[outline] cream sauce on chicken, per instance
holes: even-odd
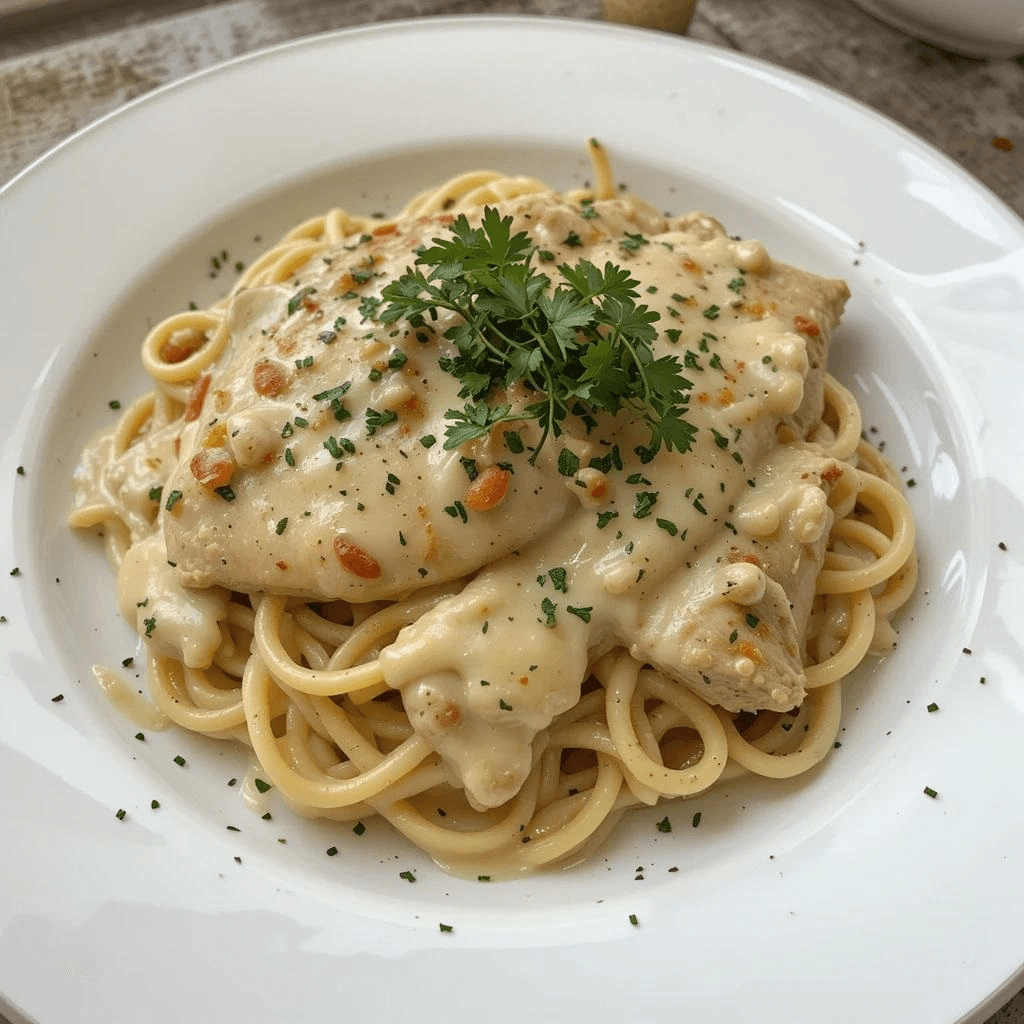
[[[194,666],[208,665],[220,641],[218,617],[230,591],[283,593],[310,600],[392,601],[441,582],[469,578],[465,586],[404,629],[380,655],[385,679],[401,693],[411,724],[440,754],[474,806],[497,807],[516,793],[532,764],[534,742],[557,714],[576,704],[590,663],[617,645],[728,710],[791,709],[803,699],[802,641],[831,522],[826,496],[839,468],[808,436],[821,417],[827,344],[847,297],[846,285],[778,264],[758,242],[733,240],[706,214],[667,218],[632,197],[594,203],[587,211],[552,193],[511,201],[500,207],[536,244],[554,281],[560,262],[622,265],[640,282],[640,300],[660,315],[654,355],[676,354],[692,387],[687,418],[698,428],[693,450],[646,456],[647,428],[626,414],[571,420],[529,461],[540,434],[534,423],[502,424],[482,440],[445,450],[446,412],[463,406],[458,381],[438,365],[454,349],[442,336],[453,320],[446,313],[424,328],[380,322],[381,289],[411,264],[415,247],[445,230],[437,218],[355,238],[300,269],[289,283],[241,291],[229,304],[229,343],[208,378],[193,391],[194,419],[136,443],[98,479],[91,472],[79,487],[117,489],[120,501],[139,507],[143,491],[163,487],[159,529],[146,538],[142,526],[120,572],[119,603],[127,619],[154,618],[149,640]],[[514,391],[501,398],[519,409],[530,397]]]

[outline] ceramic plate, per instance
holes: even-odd
[[[0,821],[0,981],[9,1012],[48,1022],[333,1019],[670,1021],[851,1022],[910,1019],[940,1024],[991,1011],[1019,985],[1024,953],[1024,810],[1024,659],[1019,415],[1024,311],[1024,225],[972,179],[914,137],[841,96],[767,65],[681,39],[592,23],[545,20],[459,19],[398,23],[314,38],[242,59],[156,92],[73,137],[0,193],[0,301],[5,364],[0,475],[6,520],[0,578]],[[495,166],[571,187],[587,177],[586,137],[603,140],[625,185],[669,210],[710,209],[735,233],[761,238],[776,257],[848,279],[854,293],[835,348],[834,370],[860,400],[868,427],[904,475],[919,527],[922,576],[894,654],[864,669],[849,686],[840,747],[814,774],[790,783],[745,782],[668,810],[671,834],[654,827],[667,808],[631,816],[599,858],[577,869],[499,885],[451,879],[377,823],[364,834],[298,819],[271,802],[266,822],[227,783],[246,769],[234,751],[173,732],[138,733],[93,687],[89,666],[137,655],[135,638],[116,618],[111,577],[96,544],[65,529],[70,479],[82,441],[144,386],[136,352],[148,325],[193,300],[203,305],[229,286],[234,268],[294,223],[336,203],[363,212],[396,210],[410,193],[468,166]]]

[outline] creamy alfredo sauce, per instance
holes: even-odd
[[[84,473],[82,493],[105,489],[136,508],[155,485],[176,498],[135,532],[119,578],[119,607],[155,647],[198,667],[211,662],[229,591],[276,592],[313,600],[398,600],[426,586],[467,578],[465,586],[402,631],[379,655],[387,683],[400,690],[412,725],[436,748],[475,806],[494,807],[513,796],[530,770],[534,739],[557,714],[575,705],[591,661],[618,645],[726,709],[789,709],[803,700],[802,639],[832,516],[825,498],[838,466],[807,438],[821,419],[826,346],[847,295],[846,286],[774,263],[759,243],[731,240],[715,220],[699,213],[669,220],[631,197],[596,203],[586,211],[550,193],[500,204],[545,254],[542,269],[557,281],[557,263],[582,260],[625,267],[640,281],[640,300],[660,314],[655,355],[676,354],[693,384],[688,418],[699,430],[689,454],[664,451],[645,462],[646,427],[624,415],[567,423],[567,434],[547,440],[534,466],[528,460],[540,433],[532,423],[501,424],[487,439],[444,451],[446,410],[462,407],[457,380],[439,368],[438,358],[452,353],[444,314],[426,330],[379,322],[380,291],[412,262],[412,249],[443,231],[444,217],[352,238],[302,267],[286,285],[251,288],[229,301],[226,351],[193,393],[196,417],[143,438],[103,472]],[[501,399],[521,408],[531,397],[512,392]]]

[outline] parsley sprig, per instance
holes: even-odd
[[[648,449],[652,455],[662,447],[688,452],[697,429],[684,419],[691,386],[674,355],[655,359],[651,347],[656,335],[657,312],[637,303],[639,283],[624,269],[607,262],[602,270],[589,261],[557,266],[562,279],[553,289],[551,279],[530,265],[536,248],[525,232],[511,233],[512,217],[486,207],[480,227],[472,227],[462,214],[451,225],[451,238],[434,238],[432,246],[419,249],[414,267],[383,289],[384,304],[377,317],[386,324],[404,318],[414,327],[422,327],[442,309],[453,311],[462,319],[444,333],[458,354],[440,361],[442,368],[463,383],[458,396],[468,400],[461,410],[448,410],[445,449],[454,450],[467,441],[485,436],[495,423],[536,419],[543,432],[530,460],[534,462],[548,435],[559,436],[567,415],[589,416],[596,411],[615,414],[625,409],[639,417],[651,431]],[[516,412],[508,402],[488,402],[490,391],[506,389],[519,381],[539,397]]]

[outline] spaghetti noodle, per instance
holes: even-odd
[[[281,799],[302,814],[348,821],[379,815],[450,870],[499,875],[576,862],[604,840],[627,808],[696,794],[744,772],[784,779],[813,769],[836,743],[843,681],[869,653],[894,643],[891,619],[912,593],[916,576],[913,521],[892,468],[863,440],[857,402],[825,369],[827,347],[847,294],[845,285],[779,264],[756,242],[736,241],[704,213],[666,218],[636,198],[617,195],[604,151],[593,142],[594,186],[561,195],[537,180],[473,171],[417,196],[391,221],[332,211],[298,226],[245,271],[229,296],[208,309],[178,313],[154,327],[141,349],[153,387],[86,448],[76,479],[72,527],[101,531],[118,578],[118,607],[146,643],[151,700],[177,727],[249,745]],[[529,237],[533,263],[550,271],[582,261],[627,269],[657,323],[654,356],[673,355],[686,372],[695,438],[691,451],[653,450],[634,411],[596,416],[580,401],[548,444],[524,409],[535,394],[515,382],[487,399],[509,409],[501,421],[458,445],[442,443],[464,394],[451,370],[453,313],[396,321],[381,317],[382,294],[461,213],[476,224],[489,206]]]

